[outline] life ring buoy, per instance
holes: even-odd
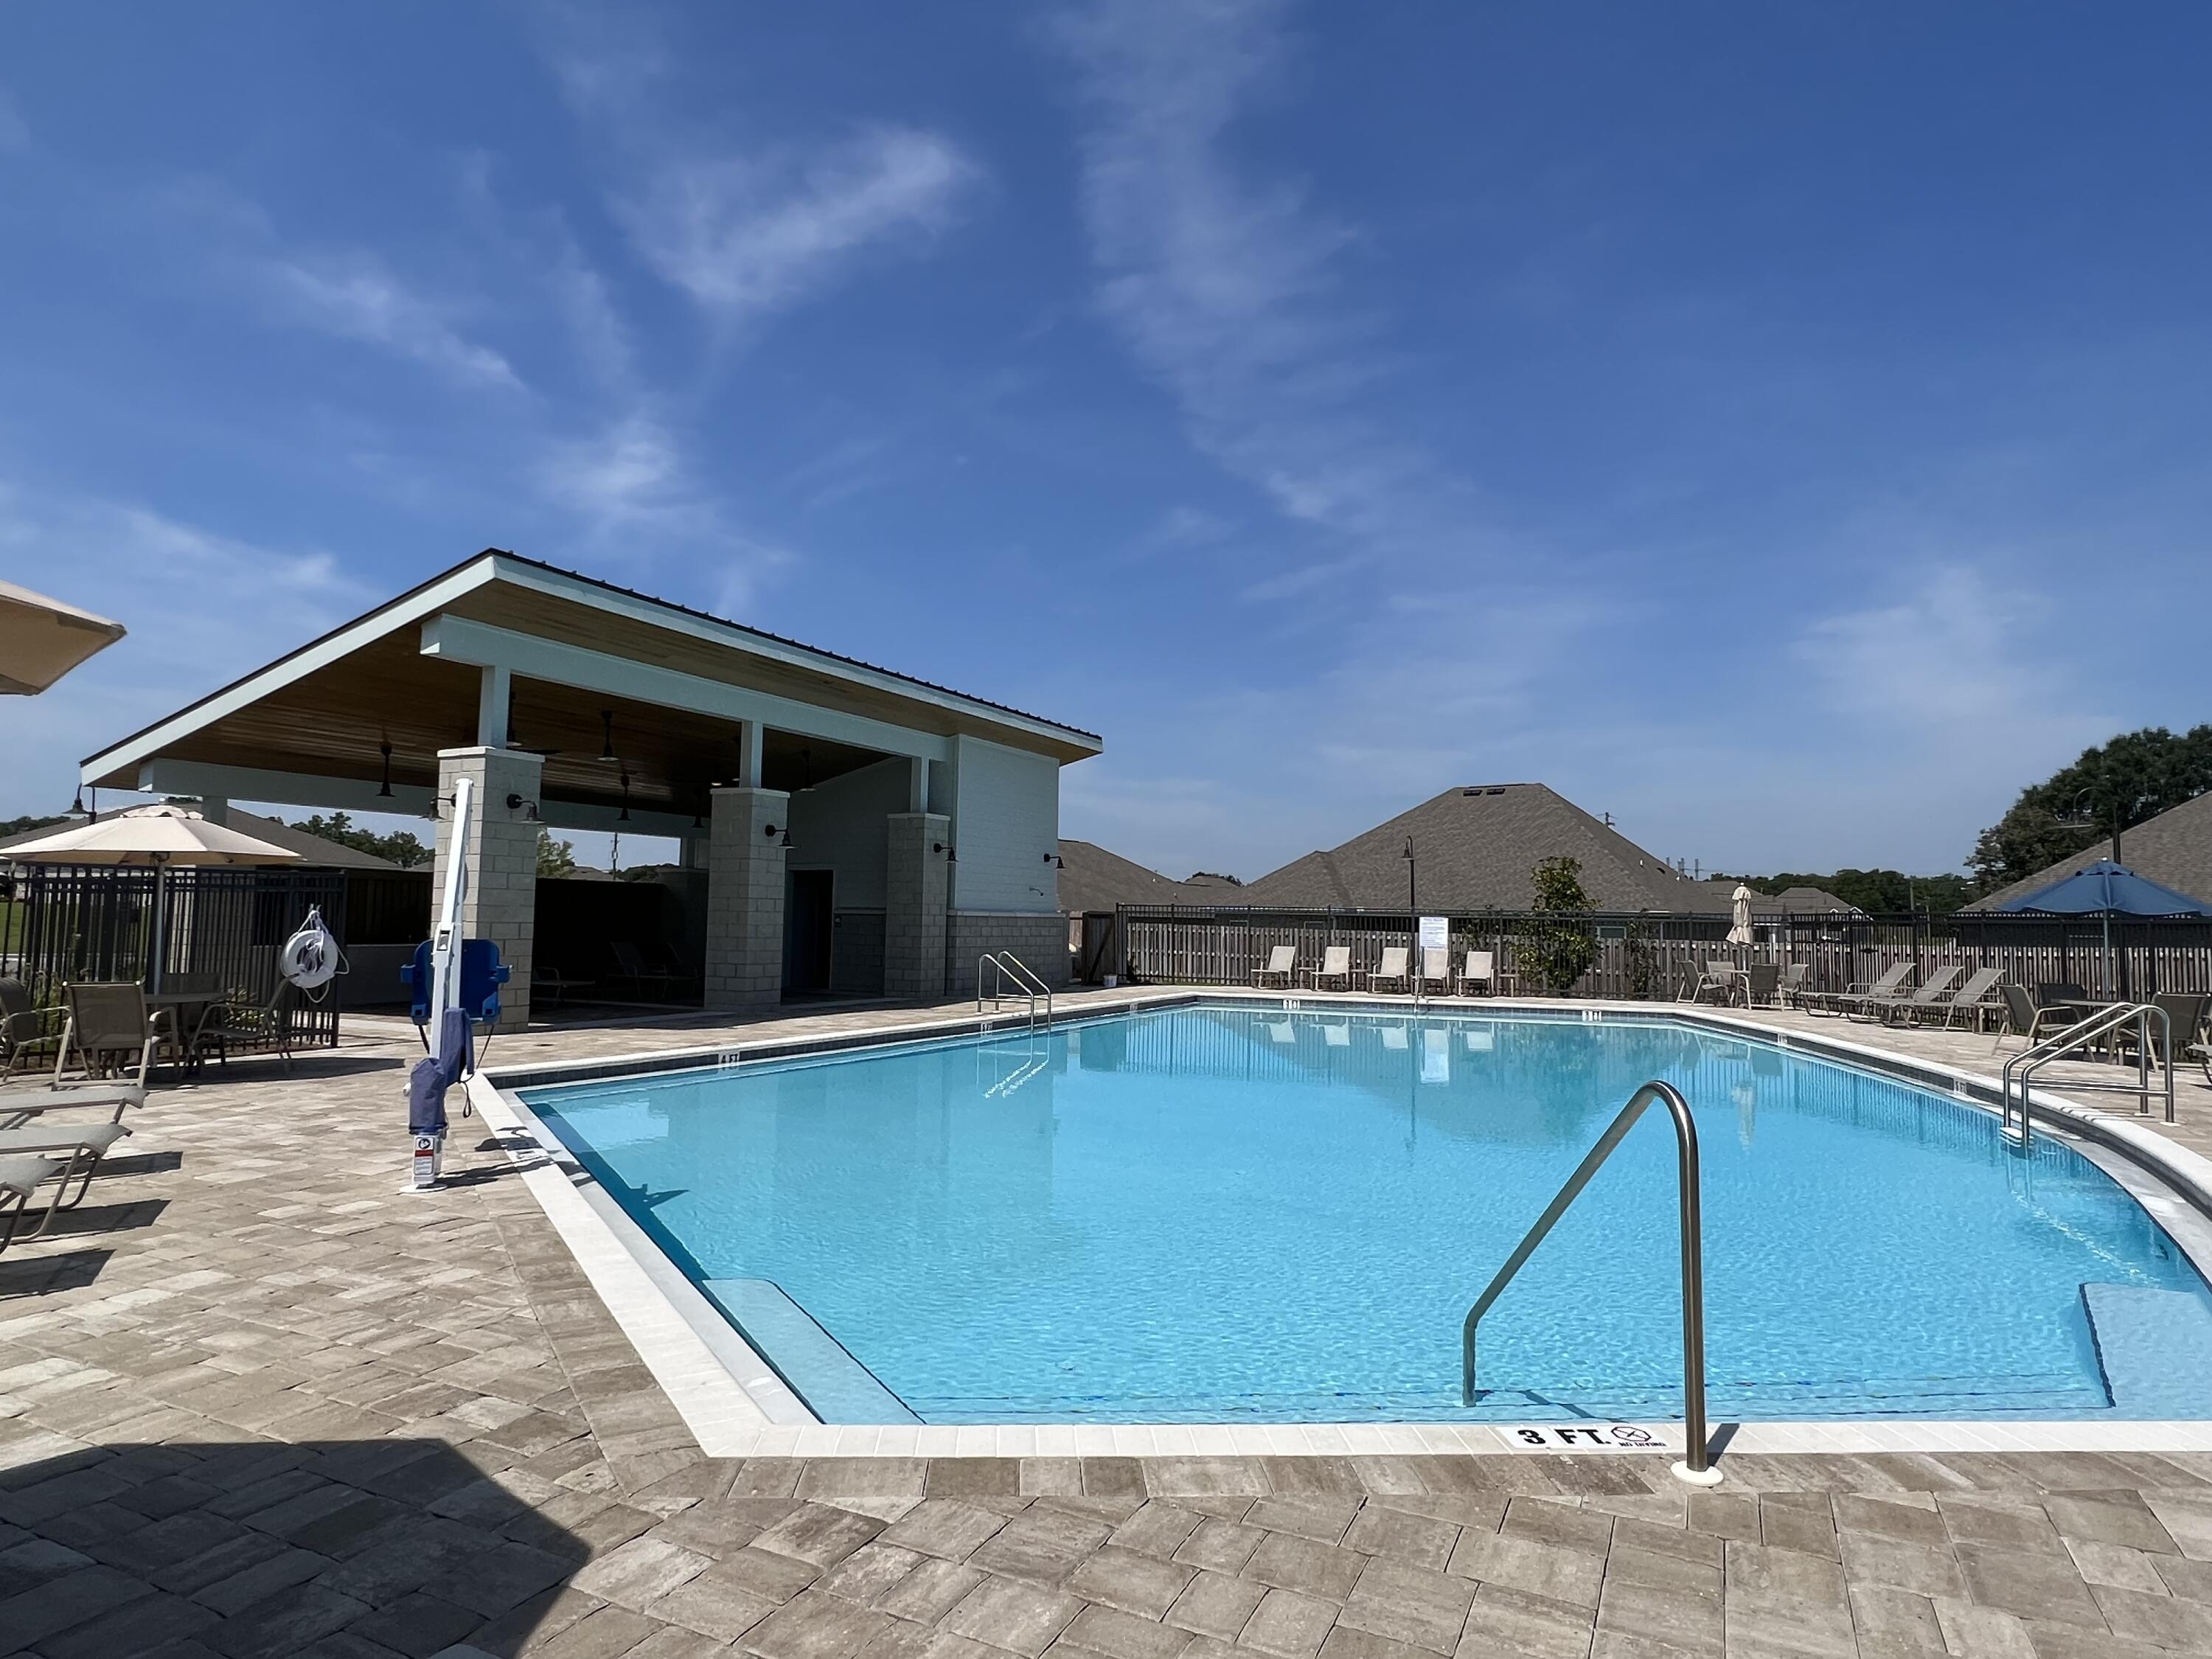
[[[303,990],[313,991],[321,988],[343,970],[343,960],[338,946],[316,907],[312,908],[305,923],[282,945],[278,957],[279,971],[285,981]]]

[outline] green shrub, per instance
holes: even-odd
[[[1522,965],[1551,993],[1563,995],[1569,993],[1595,960],[1595,944],[1589,924],[1582,918],[1589,910],[1589,902],[1579,879],[1581,864],[1571,857],[1558,856],[1540,860],[1532,869],[1535,912],[1558,915],[1558,920],[1540,919],[1530,922],[1516,952]]]

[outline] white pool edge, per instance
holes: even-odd
[[[1144,1457],[1553,1455],[1565,1451],[1682,1455],[1680,1423],[1640,1423],[1652,1444],[1633,1449],[1580,1439],[1612,1425],[1593,1419],[1548,1424],[825,1425],[814,1419],[770,1366],[592,1177],[520,1097],[518,1089],[728,1063],[735,1057],[785,1058],[1027,1027],[1025,1016],[962,1017],[870,1030],[479,1072],[465,1085],[471,1104],[501,1138],[527,1188],[702,1449],[709,1457]],[[1846,1419],[1715,1425],[1725,1455],[2212,1451],[2212,1421]],[[2202,1274],[2212,1279],[2212,1161],[2166,1139],[2141,1118],[2102,1113],[2037,1090],[2037,1116],[2120,1184],[2173,1238]],[[1945,1087],[1950,1099],[1994,1115],[1997,1079],[1856,1042],[1769,1027],[1712,1010],[1668,1003],[1592,1001],[1566,1006],[1678,1019]],[[1231,988],[1163,988],[1067,1010],[1060,1025],[1143,1008],[1227,1001],[1459,1014],[1560,1013],[1560,1002],[1523,999],[1415,1000],[1346,994],[1257,993]]]

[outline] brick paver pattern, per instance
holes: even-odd
[[[460,1119],[446,1189],[406,1194],[400,1080],[412,1043],[370,1022],[337,1053],[304,1059],[291,1078],[260,1063],[157,1093],[125,1151],[64,1230],[0,1258],[0,1652],[53,1659],[542,1655],[558,1659],[672,1659],[734,1652],[770,1659],[999,1659],[1051,1654],[1097,1659],[1381,1659],[1942,1655],[2100,1659],[2212,1651],[2212,1457],[2176,1455],[1724,1457],[1725,1486],[1693,1493],[1644,1456],[714,1460],[704,1457],[480,1124]],[[532,1032],[495,1042],[492,1062],[761,1035],[695,1022],[655,1030]],[[2185,1139],[2212,1115],[2201,1081],[2185,1094]],[[776,1023],[778,1034],[851,1022],[831,1015]]]

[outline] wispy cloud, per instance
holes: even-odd
[[[16,155],[27,151],[32,144],[28,125],[15,99],[3,88],[0,88],[0,155]]]
[[[453,325],[450,307],[401,283],[372,254],[353,252],[316,258],[273,258],[260,267],[278,299],[295,321],[337,337],[380,346],[466,384],[514,387],[521,383],[505,356],[465,338]]]
[[[859,252],[875,245],[924,240],[950,224],[978,170],[948,138],[936,133],[900,126],[866,131],[817,151],[778,150],[758,155],[695,156],[658,169],[647,192],[623,212],[641,252],[664,277],[726,318],[739,320],[787,307],[843,276]]]
[[[1467,545],[1476,492],[1436,466],[1418,443],[1366,411],[1391,362],[1378,318],[1355,299],[1345,277],[1345,255],[1362,242],[1358,228],[1316,205],[1297,179],[1251,176],[1233,156],[1228,134],[1248,102],[1274,79],[1287,52],[1278,0],[1110,0],[1066,16],[1056,33],[1081,77],[1085,216],[1100,279],[1097,301],[1146,369],[1175,394],[1194,444],[1265,496],[1284,517],[1328,533],[1341,547],[1249,592],[1256,599],[1300,592],[1376,553],[1418,550],[1431,556]]]
[[[348,576],[328,550],[258,546],[160,513],[137,502],[58,496],[0,478],[0,567],[61,598],[112,617],[131,630],[125,638],[71,674],[59,691],[15,701],[9,714],[9,767],[0,769],[0,816],[58,810],[70,799],[77,758],[207,692],[297,641],[313,637],[372,601],[371,591]]]

